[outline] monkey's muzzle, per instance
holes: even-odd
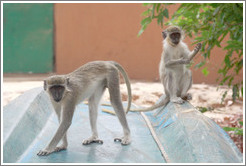
[[[62,100],[60,99],[54,99],[55,102],[60,102]]]
[[[175,41],[173,42],[175,45],[179,44],[179,41]]]

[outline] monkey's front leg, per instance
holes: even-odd
[[[64,134],[67,130],[69,127],[71,123],[69,122],[62,122],[59,127],[56,133],[52,139],[49,144],[44,150],[40,150],[37,154],[37,155],[42,156],[44,156],[56,151],[56,146],[64,135]]]
[[[180,59],[174,59],[170,60],[165,63],[165,67],[169,67],[177,65],[186,64],[188,59],[187,60],[183,58],[178,58]]]
[[[202,44],[201,46],[201,43],[198,43],[195,48],[188,56],[188,60],[191,61],[201,48]]]
[[[65,133],[62,139],[62,144],[61,145],[56,147],[55,150],[55,152],[60,152],[58,151],[66,150],[68,145],[67,138],[67,133]]]
[[[62,150],[66,150],[67,148],[68,143],[67,142],[67,134],[65,133],[62,139],[62,143],[61,145],[56,147],[55,150],[57,152],[61,151]],[[55,111],[58,118],[59,124],[61,121],[61,110],[62,112],[61,107],[61,103],[58,103],[54,101],[52,103]]]
[[[188,57],[184,57],[178,60],[177,61],[181,64],[190,64],[191,60],[193,59],[200,49],[201,47],[201,43],[198,43],[194,50],[192,52],[191,51],[189,55],[186,56]]]
[[[62,119],[60,124],[54,136],[48,145],[44,150],[41,150],[36,154],[40,156],[45,156],[50,154],[51,153],[56,151],[56,147],[59,142],[64,136],[71,124],[74,111],[75,105],[70,102],[71,103],[67,102],[69,103],[65,106],[64,107],[62,113]]]

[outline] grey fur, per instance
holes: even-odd
[[[66,75],[58,75],[52,76],[44,80],[44,88],[48,93],[50,97],[52,103],[59,120],[60,124],[54,136],[50,142],[44,150],[39,151],[37,155],[41,155],[42,156],[47,155],[55,151],[60,151],[66,149],[68,144],[67,141],[67,137],[66,133],[71,124],[75,108],[77,104],[88,98],[89,100],[89,111],[90,123],[92,131],[92,136],[89,138],[83,141],[83,146],[94,142],[101,143],[103,141],[98,139],[97,127],[96,125],[98,106],[101,98],[106,88],[110,89],[109,90],[111,103],[120,122],[123,128],[124,136],[121,138],[116,140],[120,140],[122,145],[126,145],[130,143],[130,130],[126,118],[126,114],[129,110],[131,106],[131,88],[129,79],[125,71],[121,65],[115,62],[109,61],[94,61],[86,64],[82,66],[76,70]],[[119,79],[119,71],[121,72],[124,78],[127,85],[129,98],[128,99],[128,106],[126,112],[125,112],[122,104],[120,92]],[[60,101],[55,101],[54,94],[51,93],[50,88],[55,87],[53,86],[58,86],[58,88],[65,87],[64,94],[62,90],[57,94]],[[61,146],[57,146],[60,140],[62,140]]]
[[[197,54],[201,47],[201,43],[198,43],[194,50],[190,51],[187,46],[182,40],[184,38],[182,30],[176,26],[172,26],[164,30],[165,35],[163,42],[163,50],[159,67],[159,73],[160,79],[163,85],[166,96],[163,100],[156,104],[150,107],[142,109],[135,109],[130,111],[143,112],[151,111],[160,107],[165,107],[169,101],[181,104],[185,101],[182,99],[192,99],[191,94],[187,93],[190,88],[192,84],[192,74],[190,70],[186,66],[186,64],[189,64],[196,54]],[[171,41],[170,36],[171,32],[180,33],[181,36],[178,44],[172,43],[172,39]]]

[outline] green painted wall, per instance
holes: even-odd
[[[53,4],[29,4],[19,3],[20,4],[11,3],[5,4],[3,6],[3,72],[6,73],[45,73],[53,71],[53,9]]]

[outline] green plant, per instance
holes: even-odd
[[[196,108],[198,108],[196,109],[202,113],[213,110],[213,108],[209,107],[208,108],[206,107],[197,106]]]
[[[243,129],[242,128],[234,127],[224,127],[223,129],[226,131],[235,131],[233,132],[237,135],[241,135],[242,137],[243,133]],[[241,121],[238,123],[242,126],[243,126],[243,122]]]
[[[203,67],[202,72],[205,76],[209,74],[208,68],[203,66],[208,62],[206,60],[210,58],[212,49],[215,47],[222,47],[223,43],[227,43],[223,48],[226,52],[222,66],[218,71],[220,75],[217,81],[221,85],[227,85],[232,88],[233,94],[232,96],[233,100],[240,97],[243,97],[243,81],[239,82],[234,81],[235,76],[240,76],[242,70],[243,64],[243,3],[184,3],[179,6],[177,10],[169,21],[166,21],[165,25],[176,25],[180,26],[184,30],[187,35],[191,37],[195,36],[193,45],[199,42],[202,42],[201,52],[204,57],[202,61],[194,66],[197,68]],[[153,20],[157,20],[157,24],[163,27],[164,20],[169,18],[168,6],[172,5],[174,4],[148,3],[142,4],[147,7],[147,10],[142,13],[144,17],[141,23],[141,28],[138,35],[141,35],[147,27]],[[222,97],[223,100],[226,96],[227,92],[225,92]],[[224,38],[228,38],[227,42]]]

